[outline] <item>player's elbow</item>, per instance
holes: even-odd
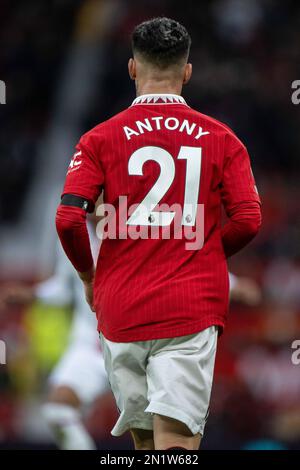
[[[226,257],[232,256],[246,246],[257,234],[260,228],[262,221],[260,203],[241,203],[235,209],[235,211],[230,214],[230,221],[222,228],[222,239],[224,250]]]
[[[261,210],[260,209],[254,213],[254,214],[250,216],[248,215],[246,219],[244,219],[242,223],[243,227],[243,231],[248,235],[249,239],[253,239],[258,233],[260,229],[262,222]]]
[[[255,237],[259,231],[262,223],[262,219],[261,208],[260,203],[256,202],[246,202],[240,204],[236,209],[235,213],[232,216],[232,220],[236,227],[239,226],[238,230],[250,239]]]
[[[256,208],[252,211],[249,222],[249,228],[248,226],[249,232],[253,238],[257,235],[261,227],[262,223],[262,218],[261,207],[259,203],[256,203]]]
[[[74,207],[59,205],[57,209],[56,216],[56,226],[57,232],[60,237],[64,236],[69,235],[75,232],[81,227],[86,224],[86,216],[85,212],[81,209]]]

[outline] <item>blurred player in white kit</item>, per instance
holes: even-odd
[[[52,372],[49,378],[50,391],[47,403],[43,405],[43,414],[51,429],[59,447],[65,450],[89,450],[96,449],[95,443],[82,423],[82,409],[91,404],[100,396],[108,390],[108,383],[98,337],[96,318],[86,302],[81,282],[69,261],[59,246],[57,258],[57,266],[54,274],[51,278],[36,287],[36,297],[41,301],[48,304],[65,305],[74,304],[74,314],[68,347],[61,359]]]
[[[32,289],[18,285],[11,286],[2,292],[1,301],[5,303],[15,302],[28,303],[36,299],[47,305],[60,306],[73,305],[73,317],[68,345],[62,357],[50,375],[48,382],[49,388],[49,394],[46,402],[42,407],[42,413],[51,430],[58,447],[63,450],[91,450],[96,449],[95,443],[85,427],[82,420],[84,410],[90,406],[98,397],[107,392],[109,388],[97,330],[97,323],[95,315],[86,302],[81,282],[69,261],[58,243],[57,244],[56,261],[53,275],[45,281],[38,284]],[[95,234],[95,230],[89,229],[92,242],[94,260],[97,258],[100,243]]]

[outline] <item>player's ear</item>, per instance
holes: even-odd
[[[132,80],[135,80],[136,78],[136,63],[134,59],[132,58],[130,58],[128,62],[128,69],[129,75]]]
[[[188,83],[192,75],[192,65],[191,63],[187,63],[185,66],[183,82],[184,85]]]

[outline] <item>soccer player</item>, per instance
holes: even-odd
[[[228,304],[228,275],[226,258],[243,248],[257,234],[261,221],[260,204],[246,148],[227,126],[190,108],[181,95],[183,85],[190,81],[192,66],[188,61],[191,39],[185,28],[176,21],[166,18],[157,18],[138,25],[132,35],[133,57],[129,61],[129,76],[135,81],[137,97],[129,108],[97,126],[82,137],[71,161],[56,218],[57,230],[65,251],[83,282],[87,301],[97,315],[106,368],[120,414],[111,434],[118,437],[130,429],[136,449],[198,449],[208,413],[218,335],[224,328]],[[107,215],[104,238],[95,270],[86,227],[86,212],[92,211],[96,200],[103,190]],[[227,223],[221,227],[221,210],[223,204],[228,217]]]

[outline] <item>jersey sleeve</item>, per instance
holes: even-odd
[[[223,204],[227,214],[238,204],[242,202],[256,202],[260,204],[260,197],[259,197],[251,167],[249,155],[246,148],[236,136],[228,134],[225,139],[225,152],[221,190],[221,196]]]
[[[74,194],[86,198],[94,205],[102,191],[104,182],[104,175],[101,164],[100,157],[101,150],[100,145],[96,145],[88,135],[84,135],[80,140],[76,147],[76,150],[71,160],[67,173],[64,187],[62,195],[67,194]]]
[[[241,250],[245,246],[255,237],[261,225],[261,216],[260,199],[256,187],[252,172],[248,153],[244,145],[233,135],[229,135],[225,152],[222,183],[221,184],[221,196],[224,207],[229,220],[222,228],[221,233],[224,251],[226,258]]]

